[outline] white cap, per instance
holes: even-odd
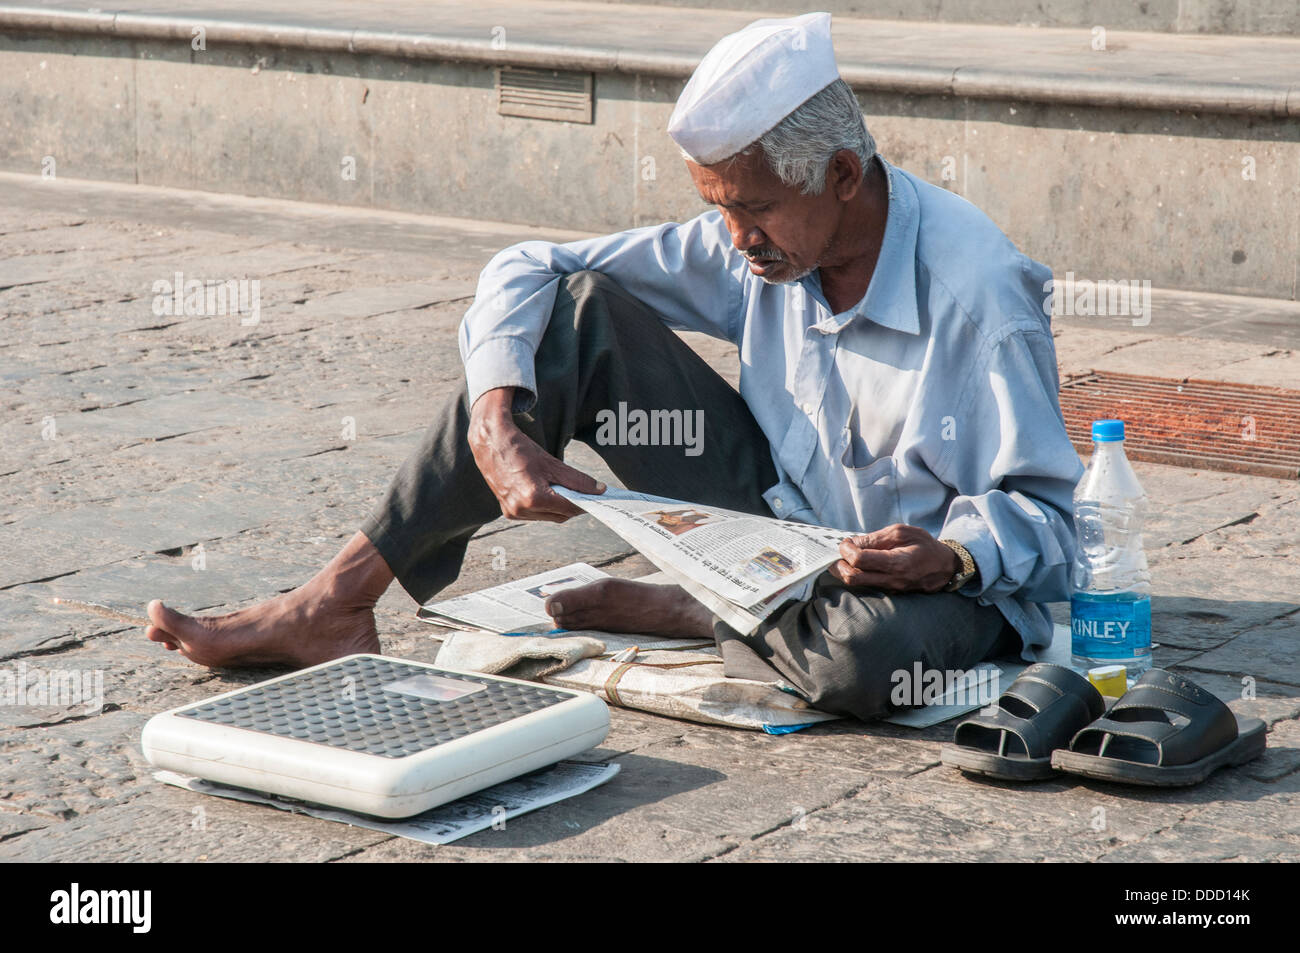
[[[804,102],[839,78],[831,37],[831,14],[818,12],[785,19],[763,18],[720,40],[702,60],[680,96],[668,124],[668,133],[696,163],[708,166],[736,154],[767,133]]]

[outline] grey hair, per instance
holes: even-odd
[[[824,191],[826,175],[831,157],[840,149],[849,149],[859,157],[865,179],[869,161],[877,153],[876,142],[866,127],[860,106],[850,86],[843,79],[837,79],[807,100],[756,141],[731,158],[750,155],[759,149],[772,171],[786,186],[799,189],[804,195],[818,195]]]

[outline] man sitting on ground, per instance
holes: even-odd
[[[684,224],[669,223],[561,245],[530,240],[502,251],[485,268],[460,333],[466,383],[443,407],[373,515],[330,563],[299,590],[230,615],[193,619],[153,601],[147,635],[201,664],[310,663],[379,647],[372,607],[394,578],[421,603],[455,580],[471,536],[497,516],[562,522],[580,511],[550,488],[553,483],[591,494],[604,486],[560,461],[570,439],[591,444],[629,488],[669,498],[860,531],[841,543],[841,560],[819,577],[807,599],[787,603],[744,638],[679,589],[612,579],[552,595],[547,608],[560,627],[717,639],[728,675],[784,681],[821,710],[872,719],[888,712],[894,670],[967,669],[986,658],[1048,644],[1052,627],[1043,602],[1066,600],[1074,543],[1070,496],[1082,469],[1059,414],[1055,352],[1041,297],[1051,272],[1019,252],[988,218],[968,202],[890,165],[878,155],[852,90],[837,75],[826,13],[786,20],[763,19],[717,43],[688,82],[668,124],[697,190],[714,209]],[[704,432],[695,456],[671,446],[619,445],[595,440],[599,419],[623,402],[631,408],[704,410]],[[741,364],[739,394],[669,329],[702,331],[736,344]]]

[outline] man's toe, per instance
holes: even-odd
[[[153,600],[147,607],[147,614],[154,629],[160,630],[164,639],[170,641],[177,641],[179,637],[193,636],[195,628],[201,628],[201,623],[197,620],[190,617],[168,607],[160,600]]]

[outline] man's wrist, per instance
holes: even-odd
[[[470,412],[468,439],[471,448],[475,448],[497,444],[504,439],[509,439],[519,429],[512,413],[514,394],[514,387],[503,387],[484,392],[474,403]]]
[[[971,553],[960,543],[951,539],[938,540],[952,552],[956,565],[955,571],[943,591],[956,592],[978,577],[978,568]]]
[[[475,402],[471,410],[471,416],[483,421],[495,422],[510,418],[512,413],[515,395],[515,388],[511,386],[496,388],[484,392]]]

